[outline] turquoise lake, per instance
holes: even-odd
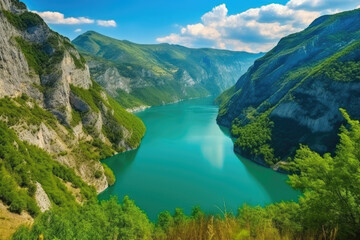
[[[237,155],[233,151],[233,143],[226,130],[222,130],[216,123],[218,108],[213,102],[213,98],[204,98],[180,102],[175,104],[153,107],[141,112],[136,113],[145,123],[147,130],[140,147],[136,150],[116,155],[103,161],[113,170],[116,177],[116,183],[99,195],[99,199],[107,199],[112,195],[116,195],[121,199],[127,194],[148,215],[151,220],[155,220],[159,212],[167,210],[173,212],[175,208],[181,208],[189,215],[193,206],[200,206],[206,213],[220,213],[219,209],[236,212],[238,207],[245,203],[252,205],[263,205],[284,200],[297,200],[298,192],[294,191],[286,182],[287,176],[256,164],[249,160]]]

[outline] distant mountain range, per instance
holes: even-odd
[[[111,38],[92,31],[81,35],[72,42],[86,59],[90,68],[90,72],[93,79],[102,86],[123,106],[129,108],[145,105],[158,105],[196,97],[202,97],[210,95],[217,95],[234,84],[239,77],[252,65],[255,60],[264,55],[261,53],[257,54],[210,49],[192,49],[176,45],[163,44],[153,45],[143,45]]]

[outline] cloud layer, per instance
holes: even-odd
[[[113,20],[97,20],[97,24],[100,26],[107,27],[116,27],[117,25],[115,21]]]
[[[225,4],[214,7],[211,11],[204,14],[201,18],[201,22],[181,27],[179,33],[172,33],[167,36],[156,38],[157,42],[164,43],[178,44],[191,47],[195,47],[206,44],[212,47],[226,49],[250,51],[251,52],[267,51],[273,47],[281,38],[287,35],[301,30],[305,28],[316,18],[322,15],[356,8],[359,3],[358,0],[290,0],[286,5],[276,4],[265,5],[261,7],[252,9],[233,15],[228,15],[228,10]]]
[[[44,12],[32,11],[37,14],[44,19],[45,22],[49,24],[57,24],[72,25],[89,24],[93,24],[95,23],[100,26],[107,27],[116,27],[117,25],[115,21],[113,20],[96,20],[84,17],[66,17],[61,13],[60,12],[44,11]]]

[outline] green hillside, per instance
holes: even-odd
[[[338,108],[346,108],[353,117],[360,118],[360,109],[358,103],[360,95],[360,9],[333,15],[325,16],[318,18],[304,31],[290,35],[280,40],[277,46],[260,59],[256,61],[246,74],[242,76],[234,86],[222,94],[217,100],[220,105],[218,121],[221,125],[232,127],[232,134],[238,138],[235,143],[237,152],[252,157],[256,162],[272,165],[281,160],[286,160],[288,156],[293,156],[300,143],[304,144],[321,153],[334,151],[338,138],[338,129],[344,120]]]
[[[191,49],[180,46],[164,44],[154,45],[142,45],[114,39],[95,32],[87,32],[74,39],[73,43],[88,61],[92,77],[110,93],[121,104],[125,107],[132,107],[142,105],[157,105],[192,98],[218,94],[233,84],[261,54],[252,54],[244,52],[237,52],[209,49]]]

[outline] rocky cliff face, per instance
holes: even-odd
[[[114,97],[120,100],[125,107],[136,107],[140,105],[157,105],[191,98],[218,94],[233,85],[240,75],[244,74],[253,61],[264,54],[252,54],[244,52],[235,52],[210,49],[191,49],[180,46],[164,44],[156,45],[142,45],[110,38],[94,32],[88,32],[77,37],[73,42],[89,62],[91,76]],[[133,99],[127,102],[126,99]]]
[[[15,131],[20,139],[35,145],[45,150],[58,161],[68,167],[73,168],[82,179],[89,184],[95,186],[97,192],[103,191],[108,185],[100,159],[115,152],[134,148],[138,146],[145,130],[141,120],[123,110],[120,106],[103,91],[101,87],[91,81],[88,67],[84,59],[72,45],[68,39],[51,30],[38,15],[28,12],[24,4],[16,0],[0,0],[0,99],[2,99],[2,109],[7,109],[0,112],[1,120],[6,121],[9,127]],[[37,116],[21,115],[16,115],[15,121],[9,121],[12,109],[5,108],[5,104],[13,104],[20,109],[34,111],[40,108],[47,112],[48,119],[34,120]],[[26,102],[21,106],[15,99],[20,97]]]
[[[359,70],[360,52],[360,10],[355,10],[334,15],[321,17],[315,21],[305,30],[282,39],[277,46],[263,57],[255,62],[248,72],[239,79],[236,85],[219,97],[219,102],[221,106],[218,118],[219,124],[229,127],[235,124],[239,128],[244,129],[261,116],[266,116],[274,123],[271,129],[271,137],[265,142],[271,146],[278,161],[292,155],[300,143],[309,145],[313,149],[320,152],[333,152],[337,139],[338,127],[343,123],[343,118],[338,108],[345,108],[353,118],[360,118],[359,102],[360,96],[360,74]],[[243,150],[253,152],[250,148],[258,148],[265,145],[258,140],[257,144],[249,144],[248,148]],[[239,143],[243,141],[241,135]]]

